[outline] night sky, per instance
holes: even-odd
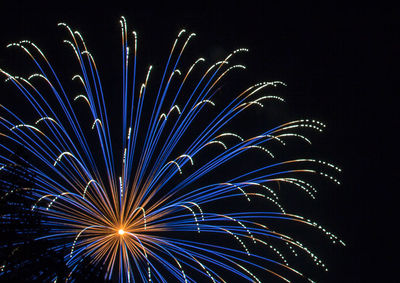
[[[327,124],[325,133],[312,136],[313,146],[306,154],[333,162],[344,170],[339,179],[343,182],[340,187],[325,183],[319,185],[319,193],[314,201],[303,199],[294,206],[300,213],[323,224],[347,243],[346,247],[332,246],[328,240],[320,247],[313,247],[326,261],[330,271],[320,277],[320,282],[365,282],[372,277],[379,279],[395,265],[391,258],[383,258],[378,251],[391,249],[389,242],[379,235],[391,233],[398,221],[391,223],[384,216],[391,214],[391,196],[398,188],[397,182],[390,182],[394,177],[389,160],[395,160],[394,151],[390,151],[394,137],[390,132],[398,128],[398,111],[395,107],[393,86],[395,75],[391,72],[398,61],[399,33],[395,24],[393,7],[379,7],[333,2],[318,4],[309,3],[295,4],[287,2],[280,4],[264,1],[254,4],[250,1],[242,1],[205,5],[201,1],[175,5],[169,1],[162,4],[147,2],[139,4],[132,0],[120,5],[111,0],[109,4],[74,4],[65,1],[43,5],[14,1],[5,5],[0,3],[0,68],[18,70],[24,66],[10,67],[10,60],[4,58],[11,53],[4,47],[7,43],[29,38],[44,48],[59,72],[70,63],[62,56],[68,49],[57,50],[67,35],[55,25],[62,20],[83,34],[90,50],[94,55],[105,84],[106,96],[118,91],[119,85],[114,90],[111,82],[118,80],[120,57],[120,41],[119,18],[122,14],[126,18],[130,29],[138,32],[143,54],[141,59],[143,68],[148,64],[160,64],[164,62],[173,40],[181,28],[197,33],[198,37],[191,43],[193,47],[189,52],[197,52],[213,61],[237,47],[247,47],[251,51],[237,60],[247,65],[243,86],[263,80],[282,80],[288,85],[280,94],[285,98],[286,104],[281,113],[270,107],[272,119],[283,120],[291,118],[315,118]],[[1,98],[2,105],[7,103]]]

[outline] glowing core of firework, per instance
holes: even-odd
[[[124,236],[125,232],[123,229],[119,229],[118,232],[118,234],[122,236],[123,234]]]

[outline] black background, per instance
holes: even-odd
[[[224,54],[238,47],[249,47],[250,53],[241,60],[248,66],[250,82],[265,80],[282,80],[288,84],[284,96],[292,115],[319,119],[327,124],[327,130],[314,140],[315,151],[342,168],[343,172],[340,178],[343,184],[339,187],[330,186],[321,190],[316,201],[305,203],[307,216],[321,220],[347,243],[347,247],[326,250],[330,271],[320,282],[396,282],[394,278],[386,277],[395,266],[396,258],[382,255],[393,250],[390,239],[398,221],[388,221],[395,212],[394,194],[399,188],[394,175],[397,165],[394,147],[398,125],[398,111],[395,102],[394,81],[397,73],[392,72],[398,64],[399,36],[394,8],[381,4],[376,6],[363,3],[350,4],[333,1],[325,4],[308,2],[300,3],[296,1],[279,3],[243,1],[207,4],[203,2],[174,3],[169,1],[163,3],[127,1],[121,3],[111,2],[107,4],[62,2],[44,3],[29,3],[21,1],[4,2],[0,3],[0,66],[9,69],[5,59],[11,53],[4,47],[7,43],[28,38],[43,47],[56,66],[59,60],[68,67],[69,62],[61,55],[68,49],[58,50],[61,40],[68,36],[57,28],[56,23],[63,21],[82,32],[96,60],[106,84],[118,79],[118,67],[120,63],[119,43],[120,33],[118,20],[121,15],[127,18],[129,28],[137,31],[144,47],[143,64],[164,59],[177,32],[182,28],[198,33],[198,37],[195,41],[196,50],[207,51],[212,62],[214,54]],[[2,97],[0,103],[6,103]]]

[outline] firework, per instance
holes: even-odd
[[[290,276],[305,276],[292,266],[290,258],[300,253],[310,257],[319,265],[326,269],[321,260],[298,240],[277,230],[280,222],[298,222],[318,229],[334,242],[344,243],[334,235],[310,220],[297,215],[287,213],[280,202],[278,189],[282,186],[298,189],[313,198],[317,190],[307,181],[310,175],[318,175],[340,184],[329,172],[339,172],[339,168],[325,161],[307,158],[274,162],[274,154],[269,145],[284,147],[289,140],[311,143],[304,131],[322,131],[325,125],[319,121],[303,119],[287,122],[248,137],[223,129],[240,119],[242,112],[257,111],[266,103],[283,102],[281,97],[269,94],[273,88],[285,85],[279,81],[257,83],[239,92],[227,101],[218,98],[220,86],[231,74],[246,67],[230,63],[240,54],[249,51],[243,48],[235,50],[220,61],[207,66],[205,59],[200,58],[180,71],[182,55],[195,35],[182,30],[174,42],[159,83],[151,83],[154,69],[150,66],[143,76],[137,74],[137,34],[128,32],[125,19],[121,17],[122,53],[122,112],[122,121],[118,139],[114,133],[119,131],[110,124],[115,118],[108,115],[98,67],[81,34],[64,23],[58,25],[68,33],[69,40],[63,40],[76,58],[81,72],[71,78],[82,90],[74,96],[66,89],[42,50],[30,40],[9,44],[7,48],[19,48],[33,60],[37,72],[25,78],[0,69],[7,82],[13,84],[32,107],[30,118],[22,117],[1,104],[1,135],[3,139],[0,170],[6,170],[13,161],[8,157],[15,152],[15,146],[23,147],[29,154],[29,167],[35,176],[30,197],[35,200],[30,210],[39,212],[49,232],[43,237],[53,243],[53,249],[67,248],[64,258],[69,268],[67,280],[74,281],[74,273],[86,257],[93,265],[106,267],[106,279],[116,279],[121,282],[146,281],[164,282],[168,280],[184,282],[206,281],[225,282],[225,276],[232,276],[240,280],[261,282],[264,274],[271,274],[280,280],[289,281]],[[265,156],[264,163],[254,168],[254,162],[242,162],[255,153]],[[220,168],[229,168],[237,160],[243,160],[232,170],[236,175],[214,173]],[[270,211],[253,211],[261,200],[269,204]],[[1,272],[7,269],[6,263]]]

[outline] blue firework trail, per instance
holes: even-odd
[[[205,68],[205,59],[200,58],[184,71],[179,70],[181,56],[195,35],[181,31],[173,44],[154,99],[148,97],[153,68],[149,67],[142,84],[137,73],[137,34],[128,32],[125,19],[121,17],[122,49],[122,125],[120,146],[113,148],[113,135],[99,73],[94,59],[80,33],[62,22],[58,25],[67,31],[70,39],[63,42],[72,49],[80,68],[80,73],[71,78],[80,84],[82,92],[74,96],[66,89],[43,52],[31,41],[20,41],[6,47],[22,49],[33,60],[38,72],[25,79],[0,69],[8,82],[13,84],[32,106],[31,120],[27,121],[1,104],[1,137],[8,142],[1,144],[1,170],[6,170],[16,145],[24,147],[31,157],[29,166],[36,176],[33,194],[35,201],[32,210],[41,212],[49,229],[46,238],[54,243],[54,250],[66,245],[68,249],[65,259],[71,271],[67,280],[74,281],[74,273],[84,257],[89,257],[94,265],[106,266],[107,279],[118,278],[119,282],[150,281],[165,282],[169,279],[181,282],[196,282],[196,278],[216,282],[226,282],[223,277],[228,273],[243,281],[262,282],[262,274],[268,273],[283,281],[289,281],[290,276],[306,276],[291,266],[289,257],[302,253],[312,258],[316,264],[326,268],[320,259],[299,241],[269,227],[279,227],[279,222],[298,222],[319,229],[334,242],[345,244],[334,235],[315,223],[298,215],[287,213],[280,202],[277,189],[281,183],[299,189],[313,198],[317,190],[302,177],[320,175],[338,184],[337,180],[326,172],[340,172],[339,168],[327,162],[308,158],[288,160],[274,163],[274,155],[268,144],[274,143],[284,146],[288,140],[296,139],[311,144],[303,130],[322,131],[325,125],[319,121],[303,119],[283,123],[249,138],[224,129],[244,111],[256,111],[270,100],[283,101],[281,97],[263,94],[273,88],[285,85],[279,81],[257,83],[240,92],[215,112],[220,85],[230,74],[246,67],[231,64],[237,54],[248,51],[244,48],[236,50],[221,60]],[[253,170],[248,162],[241,162],[240,173],[233,177],[224,174],[212,175],[216,170],[255,152],[265,155],[267,162]],[[252,211],[251,206],[255,199],[261,199],[275,207],[275,211]],[[196,135],[189,134],[202,113],[211,118],[207,123],[196,123]],[[235,207],[219,207],[219,203],[225,205],[231,203]],[[148,104],[153,105],[150,112],[146,110]],[[78,117],[86,112],[84,119]]]

